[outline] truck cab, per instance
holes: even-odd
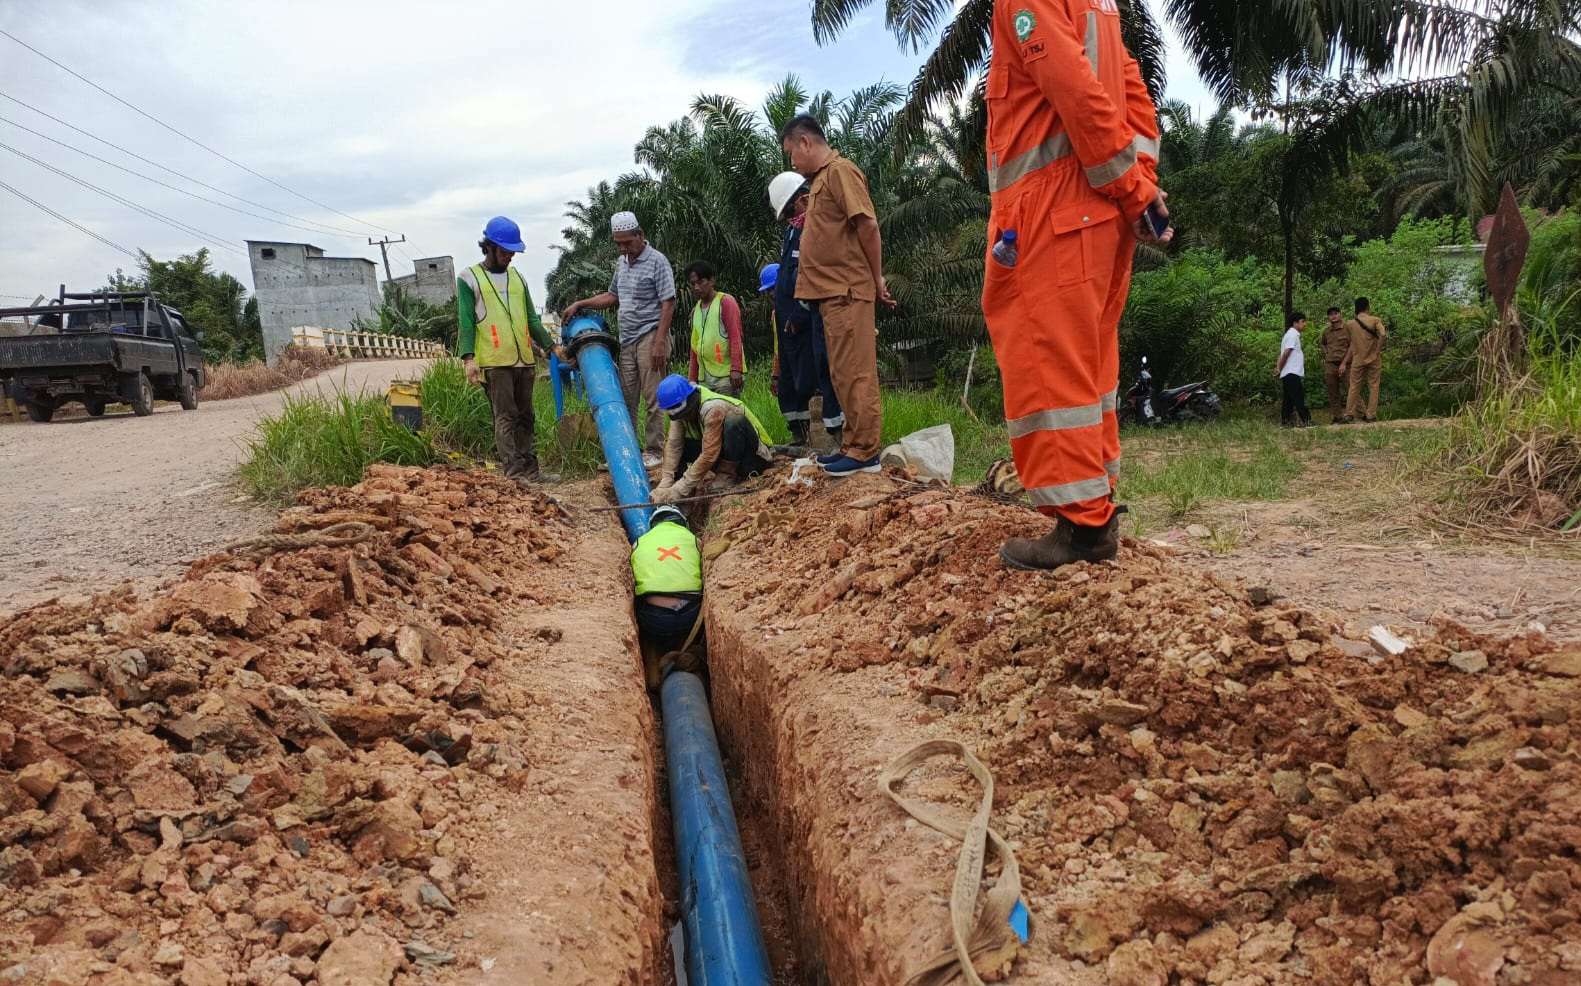
[[[109,403],[126,402],[137,416],[152,414],[155,399],[177,400],[184,409],[195,409],[206,375],[199,334],[191,329],[180,312],[163,304],[150,292],[97,292],[90,294],[62,293],[47,305],[0,309],[0,318],[22,321],[28,328],[20,336],[0,337],[0,376],[10,397],[25,407],[33,421],[48,422],[62,405],[79,400],[91,416],[100,416]]]

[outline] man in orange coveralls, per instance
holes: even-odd
[[[1150,206],[1164,222],[1168,214],[1156,178],[1159,133],[1154,105],[1123,42],[1116,0],[996,0],[992,28],[993,56],[986,89],[988,108],[988,172],[992,196],[983,310],[1002,375],[1008,429],[1021,483],[1040,512],[1057,517],[1056,528],[1040,539],[1016,538],[1005,543],[1000,556],[1009,568],[1047,570],[1076,561],[1112,559],[1118,548],[1118,526],[1112,492],[1120,455],[1116,406],[1119,367],[1118,325],[1128,294],[1135,238],[1167,243],[1173,231],[1155,235],[1147,217]]]

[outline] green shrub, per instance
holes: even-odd
[[[439,446],[475,459],[497,460],[491,405],[483,388],[467,383],[462,361],[449,357],[432,362],[421,381],[424,429]],[[564,443],[554,412],[552,383],[541,377],[534,382],[535,447],[543,469],[566,478],[585,477],[594,474],[603,457],[597,442],[583,435],[570,435]],[[567,414],[589,411],[588,404],[568,390],[565,396]]]
[[[245,488],[257,498],[272,501],[285,500],[299,490],[312,486],[349,485],[359,482],[366,466],[377,461],[405,465],[430,465],[441,459],[428,436],[411,432],[393,419],[383,395],[340,393],[330,399],[319,395],[285,398],[281,413],[260,420],[239,474]]]
[[[458,359],[444,358],[433,362],[423,376],[420,383],[425,430],[442,446],[474,458],[483,459],[496,455],[491,407],[483,388],[467,383],[462,362]],[[537,410],[537,390],[535,386],[535,414]],[[552,422],[552,400],[550,418]]]

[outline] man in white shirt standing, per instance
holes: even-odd
[[[561,316],[567,324],[581,309],[605,309],[618,305],[621,383],[634,430],[637,426],[639,404],[647,410],[642,430],[645,465],[650,469],[660,463],[665,440],[665,419],[656,402],[656,393],[670,360],[670,330],[676,303],[675,273],[668,259],[648,242],[635,214],[623,210],[611,217],[612,238],[621,254],[606,292],[570,304]]]
[[[1281,346],[1281,353],[1276,371],[1281,381],[1283,397],[1281,420],[1285,427],[1308,427],[1311,423],[1311,416],[1306,404],[1304,393],[1304,355],[1302,347],[1302,335],[1307,323],[1306,317],[1299,311],[1291,314],[1290,326],[1284,335]]]

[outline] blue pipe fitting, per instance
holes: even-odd
[[[680,887],[680,903],[686,939],[686,971],[688,986],[771,986],[772,978],[750,880],[703,684],[699,676],[676,670],[667,676],[661,688],[666,758]]]
[[[614,357],[618,342],[610,334],[602,317],[595,314],[582,314],[571,319],[562,331],[562,340],[575,362],[593,412],[604,455],[609,467],[617,502],[621,504],[647,504],[651,498],[651,489],[634,423],[628,414]],[[635,507],[621,510],[620,515],[629,540],[634,542],[649,529],[650,508]]]

